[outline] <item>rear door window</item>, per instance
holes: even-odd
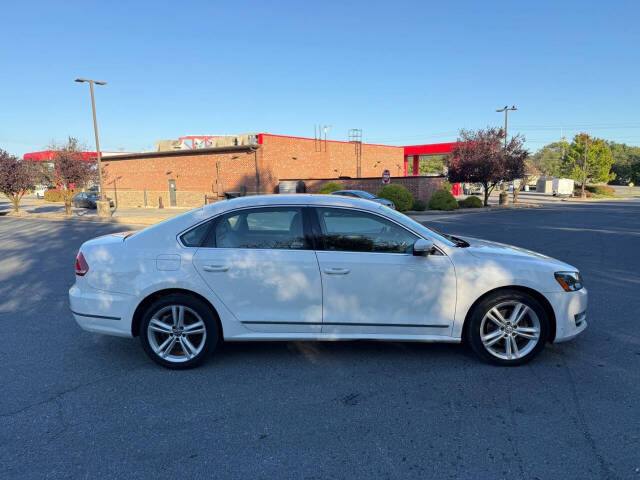
[[[301,207],[275,207],[271,208],[263,208],[247,209],[227,214],[220,218],[216,224],[214,233],[211,237],[211,243],[217,248],[277,249],[309,249],[310,247],[303,228],[303,213]]]

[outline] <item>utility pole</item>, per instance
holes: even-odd
[[[104,194],[101,164],[101,153],[99,144],[99,140],[94,93],[94,84],[104,86],[107,82],[98,81],[87,79],[77,78],[74,82],[83,83],[89,83],[90,89],[92,108],[95,138],[97,157],[97,165],[99,177],[99,201],[101,202],[105,200]],[[107,202],[107,209],[102,208],[98,208],[98,214],[104,216],[109,209]]]
[[[507,149],[507,142],[508,120],[508,112],[517,110],[516,106],[509,107],[506,105],[501,109],[497,109],[496,112],[505,112],[504,140],[504,144],[505,154]],[[514,202],[517,201],[517,195],[516,190],[515,183],[513,183]],[[506,193],[506,184],[503,184],[503,192],[500,194]],[[523,180],[521,180],[521,185],[522,187]]]
[[[506,150],[507,144],[507,139],[508,117],[508,112],[517,110],[516,106],[509,107],[506,105],[501,109],[496,110],[496,112],[504,112],[505,114],[505,125],[504,130],[505,135],[504,142],[505,148]]]

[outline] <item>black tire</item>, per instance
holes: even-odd
[[[532,360],[544,347],[549,334],[549,319],[545,309],[537,299],[531,295],[517,290],[502,290],[487,296],[474,307],[466,327],[466,339],[478,357],[489,363],[504,366],[515,366],[524,364]],[[522,318],[515,328],[509,318],[518,304],[523,305],[518,312],[524,311]],[[498,318],[493,313],[489,313],[494,307],[498,307],[498,311],[507,322],[501,327],[489,317]],[[535,330],[539,331],[537,340],[522,335],[536,336]],[[484,346],[494,340],[496,345]],[[525,306],[531,309],[526,311]]]
[[[186,369],[195,367],[199,365],[212,354],[218,343],[220,335],[217,319],[210,306],[203,301],[191,295],[176,293],[164,296],[153,302],[144,313],[140,325],[139,335],[143,348],[150,358],[160,365],[170,369]],[[176,307],[177,312],[182,306],[183,312],[183,330],[171,323],[171,334],[166,334],[156,329],[162,324],[169,325],[169,320],[176,317],[172,307]],[[190,326],[199,325],[200,320],[204,325],[204,334],[197,333],[201,327],[193,329],[195,333],[187,333]],[[170,350],[163,356],[156,352],[165,341],[169,342],[165,348],[159,351]],[[149,331],[150,323],[155,317],[153,328]]]

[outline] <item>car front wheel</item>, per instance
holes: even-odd
[[[467,327],[467,337],[473,349],[478,356],[487,362],[499,365],[521,365],[533,359],[543,348],[549,332],[549,321],[547,313],[538,300],[527,293],[513,290],[497,292],[484,299],[474,308]]]
[[[207,358],[215,348],[219,338],[218,325],[213,313],[208,305],[200,299],[185,294],[171,294],[156,300],[144,313],[140,327],[140,338],[145,352],[156,362],[165,367],[173,369],[183,369],[195,367]]]

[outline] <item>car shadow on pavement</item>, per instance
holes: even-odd
[[[233,362],[245,363],[281,362],[285,363],[290,360],[320,365],[335,362],[353,364],[359,362],[369,363],[373,358],[376,364],[387,362],[392,364],[398,361],[404,361],[408,358],[432,359],[436,361],[457,362],[464,363],[473,356],[466,346],[459,344],[431,343],[427,342],[398,342],[392,341],[386,342],[367,340],[332,341],[320,341],[247,342],[225,342],[220,344],[213,356],[211,364]]]
[[[64,213],[64,206],[56,205],[46,205],[42,206],[38,206],[27,209],[29,213]]]

